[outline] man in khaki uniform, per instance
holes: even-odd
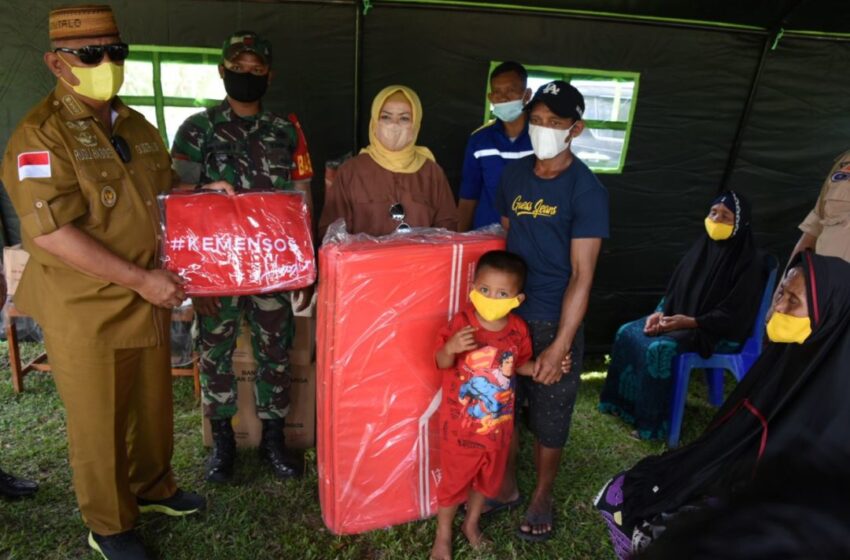
[[[850,262],[850,150],[838,157],[824,182],[815,206],[798,228],[803,232],[792,253],[792,257],[804,249],[814,249],[817,254],[839,257]]]
[[[49,14],[51,49],[43,59],[57,79],[57,88],[25,117],[9,139],[1,176],[20,218],[23,243],[31,256],[16,294],[16,305],[41,324],[56,385],[65,406],[74,486],[81,513],[90,530],[88,544],[108,559],[144,559],[148,557],[133,528],[140,511],[154,511],[183,516],[205,508],[205,498],[177,489],[170,464],[173,444],[173,430],[169,335],[170,308],[180,305],[185,296],[178,276],[158,268],[161,227],[156,197],[174,186],[169,155],[156,130],[115,96],[123,80],[123,62],[129,50],[122,42],[110,7],[86,5],[56,9]],[[231,191],[219,184],[206,187]]]

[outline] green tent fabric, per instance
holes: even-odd
[[[745,193],[753,203],[757,243],[783,260],[800,234],[795,228],[814,203],[823,179],[836,156],[850,148],[850,76],[843,70],[850,55],[850,2],[831,0],[757,0],[702,2],[671,0],[524,0],[520,2],[485,2],[438,0],[372,0],[364,16],[365,2],[350,0],[233,1],[217,0],[113,0],[123,38],[132,44],[216,47],[231,31],[248,28],[272,38],[277,75],[265,100],[273,111],[297,113],[306,131],[315,168],[366,143],[369,105],[374,94],[388,83],[406,83],[419,93],[425,110],[420,142],[432,149],[456,190],[467,136],[483,122],[487,74],[493,60],[515,60],[528,64],[640,73],[640,87],[623,173],[598,176],[610,192],[612,236],[604,245],[587,320],[588,349],[606,350],[618,325],[646,313],[655,305],[675,264],[698,233],[706,205],[723,183]],[[19,120],[52,87],[52,77],[40,62],[47,42],[47,13],[55,3],[8,0],[0,4],[0,149]],[[18,238],[15,215],[4,196],[0,202],[10,244]],[[320,205],[323,189],[320,175],[313,185]]]

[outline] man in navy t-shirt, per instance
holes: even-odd
[[[535,437],[535,462],[537,466],[537,484],[524,520],[518,531],[518,537],[533,541],[547,540],[552,534],[553,486],[567,437],[579,382],[583,350],[582,322],[586,311],[601,242],[609,233],[608,193],[583,162],[571,153],[570,142],[583,131],[584,98],[577,89],[564,81],[554,81],[540,87],[527,106],[529,129],[534,155],[508,165],[503,172],[497,200],[503,226],[508,230],[507,249],[521,256],[530,268],[524,290],[527,298],[518,311],[530,327],[536,364],[533,377],[519,378],[518,397],[528,398],[531,430]],[[508,471],[501,497],[507,504],[518,497],[515,473]],[[560,363],[571,352],[572,371],[562,375]]]
[[[502,172],[506,164],[532,154],[531,142],[528,134],[527,115],[523,109],[525,104],[531,97],[531,91],[527,86],[527,70],[519,63],[508,61],[497,65],[490,74],[490,91],[487,97],[493,106],[493,114],[497,119],[474,131],[468,141],[464,160],[458,207],[458,231],[466,231],[500,223],[501,216],[496,208],[495,201]]]

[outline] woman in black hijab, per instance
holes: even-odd
[[[850,473],[846,469],[850,456],[830,452],[813,452],[801,441],[801,447],[788,456],[780,457],[768,464],[760,465],[755,479],[735,495],[689,514],[678,515],[658,539],[654,540],[646,550],[637,557],[641,560],[753,560],[850,559],[850,515],[847,511],[846,501],[850,491]]]
[[[669,430],[668,413],[672,384],[671,371],[673,358],[679,353],[696,351],[706,358],[716,351],[735,351],[751,331],[764,287],[763,261],[755,245],[750,224],[750,208],[746,200],[736,192],[727,191],[713,201],[705,221],[705,229],[675,269],[663,300],[652,315],[620,326],[612,350],[612,358],[599,406],[600,411],[616,415],[636,428],[636,436],[645,439],[665,439]]]
[[[735,494],[757,475],[760,465],[807,450],[808,457],[850,454],[850,407],[846,404],[850,389],[850,264],[838,258],[819,256],[806,251],[796,257],[777,291],[766,331],[771,342],[721,408],[704,434],[692,444],[660,455],[645,458],[631,469],[614,477],[597,497],[596,504],[615,535],[618,531],[630,540],[634,551],[642,549],[665,529],[670,520],[689,510],[699,510]]]

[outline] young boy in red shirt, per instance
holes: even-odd
[[[491,251],[484,254],[477,263],[470,300],[472,304],[461,310],[439,334],[435,358],[437,366],[443,371],[443,399],[440,410],[440,439],[441,477],[438,483],[438,527],[431,555],[433,560],[447,560],[451,558],[452,523],[459,504],[467,502],[465,518],[461,530],[474,548],[483,543],[479,520],[486,498],[496,498],[499,494],[507,464],[514,423],[514,373],[531,376],[533,369],[531,339],[525,322],[511,311],[522,303],[525,297],[522,290],[528,268],[520,257],[505,251]]]

